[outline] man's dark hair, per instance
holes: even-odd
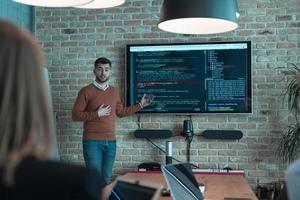
[[[95,68],[100,64],[109,64],[111,68],[111,61],[108,59],[104,57],[101,57],[97,59],[94,64],[94,68]]]

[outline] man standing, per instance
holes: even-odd
[[[97,169],[102,176],[106,184],[109,183],[112,175],[116,152],[116,139],[115,126],[116,116],[123,117],[132,114],[149,105],[152,100],[151,98],[145,98],[145,94],[141,99],[140,103],[129,107],[124,107],[122,102],[121,102],[119,94],[116,89],[108,84],[108,81],[111,74],[111,61],[106,58],[102,57],[95,60],[94,70],[95,80],[90,84],[82,88],[79,92],[72,111],[72,117],[74,121],[84,121],[83,132],[83,154],[86,165]]]

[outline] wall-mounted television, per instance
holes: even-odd
[[[185,114],[202,113],[252,113],[251,58],[251,45],[250,41],[228,41],[226,42],[190,43],[176,44],[127,44],[126,49],[126,99],[127,105],[133,105],[140,101],[143,95],[156,97],[151,105],[141,110],[140,113],[181,113]]]

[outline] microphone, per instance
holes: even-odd
[[[190,163],[190,147],[194,134],[192,120],[184,120],[183,129],[182,133],[181,134],[182,136],[186,138],[187,144],[187,150],[186,152],[187,162]]]
[[[166,164],[172,164],[172,141],[166,141]]]
[[[194,135],[193,129],[193,125],[191,120],[184,120],[183,129],[182,136],[185,137],[187,138],[185,139],[191,139]]]

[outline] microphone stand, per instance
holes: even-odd
[[[190,163],[190,149],[191,143],[193,139],[193,133],[192,131],[190,135],[186,137],[187,145],[187,151],[186,155],[187,159],[187,162]]]
[[[191,117],[190,115],[190,120],[184,120],[183,129],[183,131],[181,135],[185,137],[187,142],[187,148],[186,152],[187,162],[190,163],[190,147],[194,134],[193,130],[193,126],[191,118]]]

